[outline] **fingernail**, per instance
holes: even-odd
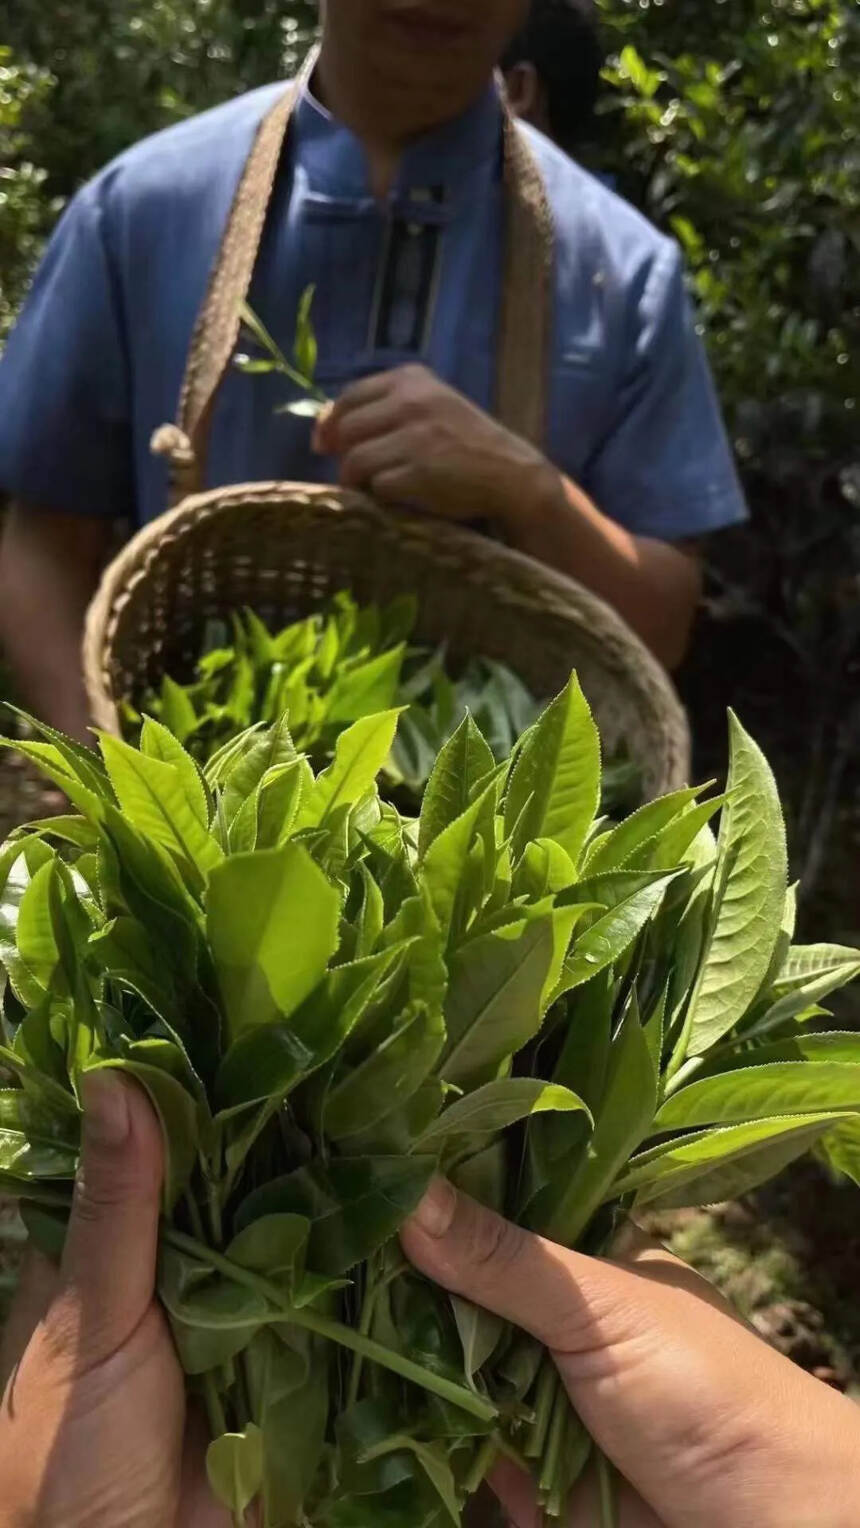
[[[437,1177],[433,1181],[412,1217],[412,1221],[424,1234],[439,1240],[446,1235],[450,1229],[455,1215],[457,1200],[456,1190],[445,1178]]]
[[[88,1072],[82,1077],[81,1088],[84,1116],[84,1128],[87,1139],[99,1147],[117,1149],[126,1143],[130,1132],[130,1118],[127,1091],[121,1079],[106,1069]]]

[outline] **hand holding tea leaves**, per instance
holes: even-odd
[[[742,1523],[743,1502],[765,1500],[774,1523],[839,1528],[853,1521],[853,1481],[860,1469],[860,1421],[855,1408],[769,1350],[733,1317],[710,1286],[667,1254],[626,1233],[615,1265],[565,1253],[505,1223],[439,1180],[402,1232],[403,1246],[417,1266],[472,1302],[530,1332],[552,1351],[572,1401],[623,1478],[610,1478],[621,1528]],[[36,1510],[40,1528],[226,1528],[228,1518],[205,1487],[200,1444],[186,1433],[184,1467],[180,1472],[184,1409],[181,1374],[153,1295],[161,1149],[156,1119],[138,1091],[102,1073],[101,1130],[85,1132],[83,1181],[91,1203],[82,1226],[73,1211],[61,1275],[48,1274],[50,1301],[37,1337],[29,1333],[0,1421],[0,1474],[4,1482],[4,1509],[17,1523]],[[534,1493],[527,1477],[509,1459],[496,1466],[491,1481],[517,1528],[539,1528]],[[588,1470],[570,1502],[567,1528],[591,1528],[598,1519],[600,1481]],[[125,1142],[114,1139],[118,1103],[133,1126]],[[80,1323],[89,1308],[98,1322]]]
[[[851,1528],[856,1514],[856,1483],[860,1476],[860,1415],[856,1407],[765,1345],[704,1279],[631,1227],[623,1229],[609,1262],[567,1252],[504,1221],[439,1180],[402,1233],[403,1246],[414,1264],[457,1296],[527,1331],[551,1352],[570,1400],[602,1452],[602,1460],[586,1470],[569,1500],[565,1528],[592,1528],[606,1520],[600,1507],[612,1505],[619,1528],[786,1528]],[[495,1466],[491,1482],[517,1528],[541,1528],[533,1481],[507,1458]]]
[[[159,1125],[142,1092],[107,1073],[90,1073],[84,1082],[85,1112],[80,1180],[59,1269],[43,1258],[31,1264],[22,1299],[5,1332],[3,1348],[5,1393],[0,1414],[0,1478],[3,1482],[0,1522],[55,1528],[227,1528],[228,1516],[213,1500],[205,1478],[205,1441],[187,1431],[184,1386],[165,1317],[154,1296],[163,1153]]]
[[[345,487],[364,490],[381,502],[420,510],[457,522],[495,522],[508,534],[518,530],[524,517],[549,494],[557,496],[558,473],[535,447],[514,433],[423,365],[407,364],[353,382],[318,420],[313,443],[319,453],[340,458],[339,482]]]
[[[726,798],[683,789],[614,825],[599,817],[600,740],[575,676],[500,766],[471,717],[440,751],[415,822],[380,798],[377,782],[397,729],[397,709],[360,719],[338,736],[332,761],[317,772],[295,747],[285,718],[230,740],[201,769],[161,723],[144,720],[138,748],[102,736],[101,759],[47,729],[20,749],[62,788],[78,813],[20,831],[0,853],[0,957],[7,976],[0,1061],[14,1085],[1,1095],[0,1183],[23,1199],[30,1233],[48,1248],[62,1243],[79,1146],[79,1099],[88,1072],[115,1069],[142,1084],[160,1117],[167,1163],[157,1285],[189,1383],[209,1412],[209,1480],[238,1525],[256,1497],[267,1528],[443,1528],[501,1459],[525,1469],[546,1516],[564,1522],[591,1458],[607,1482],[587,1405],[579,1417],[542,1342],[517,1333],[514,1308],[499,1302],[500,1321],[478,1309],[479,1288],[419,1256],[420,1267],[461,1291],[452,1300],[407,1265],[396,1238],[440,1170],[468,1196],[561,1246],[599,1254],[611,1248],[618,1219],[631,1205],[697,1205],[744,1193],[811,1148],[853,1179],[860,1179],[860,1036],[811,1030],[827,994],[860,973],[860,955],[832,945],[792,948],[794,911],[778,797],[764,758],[735,720]],[[718,841],[707,823],[722,808]]]

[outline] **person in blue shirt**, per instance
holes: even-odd
[[[494,66],[527,14],[520,0],[326,0],[319,61],[301,91],[276,181],[250,301],[285,349],[290,349],[301,293],[314,283],[320,385],[338,401],[312,434],[306,420],[274,412],[283,399],[277,378],[229,374],[217,400],[205,473],[209,486],[274,478],[338,481],[451,520],[491,520],[513,546],[576,578],[612,604],[668,666],[682,657],[701,586],[696,544],[703,534],[744,518],[742,493],[690,307],[678,248],[532,128],[522,128],[541,173],[555,226],[552,350],[546,435],[541,448],[514,435],[492,416],[503,253],[502,104]],[[11,499],[0,557],[0,637],[33,709],[74,735],[83,735],[88,720],[77,655],[82,617],[120,519],[142,525],[167,507],[167,464],[150,452],[152,433],[175,415],[190,338],[236,188],[260,123],[285,87],[258,90],[136,145],[83,188],[60,221],[0,367],[0,491]]]

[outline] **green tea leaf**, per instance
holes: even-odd
[[[56,860],[50,859],[38,869],[29,881],[21,898],[16,930],[18,965],[12,968],[13,983],[28,1006],[35,1006],[52,985],[60,960],[51,911],[51,890],[59,875]]]
[[[59,1142],[32,1133],[0,1127],[0,1172],[12,1178],[24,1181],[48,1179],[74,1179],[77,1165],[77,1151]]]
[[[527,1136],[526,1171],[521,1206],[528,1204],[555,1176],[556,1164],[563,1160],[571,1175],[577,1166],[602,1104],[610,1055],[615,989],[610,971],[606,971],[579,989],[574,997],[565,1000],[566,1026],[562,1046],[553,1071],[553,1084],[570,1090],[584,1102],[587,1113],[551,1113],[538,1115],[530,1119]],[[540,1067],[540,1054],[536,1063]]]
[[[230,1033],[236,1037],[249,1028],[288,1018],[321,981],[338,944],[339,894],[302,846],[290,842],[282,848],[233,857],[218,866],[210,878],[206,925]]]
[[[440,1071],[445,1080],[464,1088],[474,1088],[494,1077],[501,1062],[521,1049],[538,1031],[564,959],[576,914],[574,909],[553,909],[469,942],[452,958],[445,1016],[449,1039]]]
[[[42,775],[59,788],[88,821],[98,824],[102,819],[106,795],[84,786],[76,768],[68,763],[60,748],[54,744],[13,739],[0,734],[0,748],[10,749],[34,763]]]
[[[386,1454],[407,1450],[414,1454],[444,1506],[449,1518],[460,1528],[461,1520],[455,1482],[449,1463],[439,1448],[418,1441],[404,1434],[397,1434],[382,1443],[377,1444],[363,1456],[367,1463]]]
[[[241,1284],[211,1273],[204,1265],[169,1246],[162,1240],[159,1252],[158,1295],[169,1317],[171,1330],[183,1370],[190,1376],[204,1374],[228,1362],[245,1349],[260,1329],[271,1318],[271,1308],[261,1295]]]
[[[263,1433],[251,1422],[242,1434],[225,1434],[213,1441],[208,1448],[206,1458],[207,1475],[214,1494],[234,1515],[241,1517],[262,1489],[263,1481]]]
[[[344,1067],[341,1077],[336,1076],[327,1095],[324,1113],[325,1135],[336,1142],[369,1128],[397,1107],[407,1102],[429,1075],[441,1052],[445,1041],[445,1026],[440,1013],[419,1005],[407,1011],[374,1052],[357,1065]]]
[[[555,895],[573,886],[576,879],[576,870],[571,859],[560,845],[549,839],[538,839],[526,846],[513,878],[510,896],[514,899],[520,896],[527,896],[529,900],[538,901],[549,895]],[[582,896],[577,896],[577,901],[583,900]]]
[[[528,1221],[533,1229],[564,1246],[574,1246],[620,1171],[649,1132],[657,1101],[657,1079],[645,1034],[633,1015],[627,1017],[611,1046],[606,1086],[599,1108],[595,1110],[596,1123],[588,1154],[571,1177],[562,1161],[552,1182],[539,1194],[528,1209]]]
[[[362,896],[361,909],[356,928],[356,958],[363,958],[373,953],[382,934],[384,923],[384,903],[381,891],[366,865],[361,864],[358,871],[362,881]]]
[[[600,780],[600,742],[592,714],[575,675],[571,679],[563,692],[543,714],[523,748],[512,773],[506,799],[505,818],[507,833],[514,833],[514,850],[519,855],[529,841],[544,837],[556,840],[576,863],[599,804]]]
[[[334,678],[326,710],[327,724],[343,724],[390,710],[396,704],[402,667],[406,652],[404,643],[352,668],[344,666]]]
[[[150,718],[145,718],[141,732],[140,747],[142,753],[175,767],[194,815],[206,830],[209,826],[209,806],[205,787],[196,763],[167,728]]]
[[[811,1114],[826,1110],[844,1109],[860,1113],[860,1046],[858,1042],[858,1059],[852,1062],[798,1060],[743,1067],[696,1081],[674,1093],[661,1107],[654,1122],[654,1129],[672,1131],[711,1125],[728,1124],[792,1114]]]
[[[716,796],[689,808],[669,825],[650,845],[646,845],[634,855],[631,864],[642,864],[654,869],[672,869],[681,864],[689,862],[693,847],[718,810],[722,809],[728,800],[727,796]]]
[[[504,1321],[493,1314],[456,1295],[450,1297],[458,1333],[462,1344],[464,1368],[468,1382],[474,1389],[474,1378],[489,1361],[498,1347],[505,1329]]]
[[[421,1152],[435,1151],[454,1136],[501,1131],[522,1120],[543,1113],[567,1113],[581,1111],[590,1117],[587,1107],[579,1097],[567,1088],[529,1078],[505,1078],[491,1082],[451,1104],[420,1137],[415,1149]]]
[[[273,1181],[254,1191],[239,1207],[235,1221],[238,1230],[267,1214],[293,1214],[305,1216],[312,1222],[307,1263],[313,1271],[336,1276],[343,1275],[394,1236],[422,1198],[436,1167],[435,1158],[416,1157],[404,1158],[356,1158],[332,1159],[327,1165],[320,1158],[291,1174]]]
[[[283,1098],[299,1080],[331,1059],[360,1020],[380,984],[402,958],[403,945],[331,970],[287,1022],[269,1023],[244,1033],[226,1054],[218,1074],[215,1091],[220,1108],[228,1110],[274,1098]]]
[[[164,675],[162,682],[160,697],[161,704],[160,717],[178,743],[184,744],[198,726],[198,717],[187,687],[178,684],[168,675]]]
[[[780,976],[773,984],[770,995],[773,1000],[755,1020],[748,1032],[757,1035],[773,1031],[817,1004],[833,992],[854,981],[860,976],[860,950],[838,946],[819,945],[797,948],[789,952]]]
[[[586,858],[584,873],[590,876],[624,868],[638,851],[643,851],[647,846],[650,854],[653,842],[680,818],[701,792],[701,788],[686,788],[646,804],[607,834]]]
[[[789,1061],[823,1061],[860,1063],[860,1032],[831,1031],[826,1033],[799,1033],[782,1039],[766,1043],[751,1043],[741,1036],[737,1047],[712,1053],[706,1059],[702,1072],[709,1076],[737,1068]]]
[[[291,764],[278,766],[267,771],[260,783],[257,804],[256,847],[260,849],[275,848],[284,843],[291,833],[304,799],[313,787],[313,773],[305,760],[298,760]]]
[[[329,1409],[329,1372],[323,1351],[313,1351],[303,1384],[276,1400],[267,1410],[264,1423],[266,1520],[273,1524],[292,1524],[301,1522],[305,1500],[310,1496],[323,1458]]]
[[[306,1250],[310,1229],[308,1220],[301,1216],[280,1214],[262,1217],[246,1226],[230,1243],[225,1254],[230,1261],[279,1282],[285,1279],[290,1293],[303,1275]]]
[[[860,1186],[860,1119],[856,1116],[848,1116],[830,1129],[820,1142],[817,1148],[831,1170],[850,1179],[855,1185]]]
[[[429,894],[435,916],[443,933],[447,936],[450,930],[459,890],[466,876],[469,856],[480,823],[487,807],[495,798],[496,786],[492,785],[474,800],[467,810],[440,832],[430,843],[420,868],[422,885]]]
[[[202,880],[222,858],[221,850],[198,817],[196,803],[188,796],[183,772],[174,764],[144,755],[120,740],[101,733],[100,738],[105,762],[121,811],[135,828],[197,870]]]
[[[757,1120],[706,1131],[652,1149],[632,1159],[628,1168],[612,1186],[608,1198],[636,1191],[637,1206],[660,1202],[666,1209],[713,1203],[738,1197],[772,1177],[805,1151],[833,1125],[847,1117],[829,1111],[783,1118]]]
[[[770,967],[782,919],[787,879],[787,864],[784,825],[773,775],[760,751],[733,716],[730,720],[732,749],[727,804],[722,815],[712,921],[703,958],[691,999],[686,1029],[686,1055],[698,1056],[720,1040],[742,1017]]]
[[[311,319],[311,314],[316,290],[313,284],[305,289],[300,300],[297,314],[294,356],[298,370],[311,383],[316,375],[317,355],[317,344]]]
[[[602,915],[575,938],[563,966],[555,996],[583,984],[623,956],[658,910],[671,877],[663,876],[646,885]],[[564,906],[570,897],[579,894],[587,895],[586,882],[559,897],[559,905]]]
[[[447,828],[466,812],[470,804],[474,787],[494,769],[495,761],[492,752],[471,716],[467,715],[439,754],[426,786],[421,809],[419,836],[419,856],[423,859],[432,843]]]
[[[130,917],[119,917],[111,920],[90,937],[89,950],[103,972],[120,985],[136,993],[163,1019],[169,1021],[177,999],[169,965],[159,959],[152,940],[142,924]]]
[[[54,747],[67,768],[76,780],[94,795],[110,798],[110,788],[101,759],[93,750],[16,707],[7,707],[36,733]]]
[[[299,826],[314,826],[325,823],[338,808],[354,804],[372,789],[390,751],[397,727],[399,711],[393,710],[361,719],[338,736],[333,763],[317,779],[315,787],[300,813]]]
[[[297,755],[286,717],[282,717],[266,730],[246,733],[241,747],[234,756],[225,755],[217,773],[217,783],[222,784],[224,810],[227,821],[230,825],[244,802],[249,799],[270,771],[295,763]]]
[[[367,1130],[350,1136],[339,1143],[339,1149],[344,1154],[364,1156],[405,1155],[413,1151],[418,1140],[440,1112],[445,1096],[445,1086],[438,1077],[428,1077],[406,1102],[385,1114]]]
[[[776,990],[784,993],[825,976],[838,977],[841,983],[848,983],[860,976],[860,949],[829,944],[818,944],[809,946],[796,946],[790,949],[784,963],[775,980]]]

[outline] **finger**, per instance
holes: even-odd
[[[375,499],[382,503],[406,508],[431,510],[432,506],[429,501],[425,501],[418,492],[414,467],[407,465],[400,465],[375,474],[370,483],[370,491]]]
[[[350,450],[342,457],[339,474],[340,484],[345,487],[370,490],[375,480],[381,475],[404,466],[407,458],[402,436],[398,431],[363,443]]]
[[[489,1485],[503,1508],[510,1528],[541,1528],[541,1512],[537,1502],[536,1488],[532,1479],[510,1459],[502,1458],[494,1467],[489,1477]]]
[[[90,1365],[103,1361],[126,1341],[147,1312],[154,1293],[163,1163],[162,1137],[158,1121],[144,1093],[107,1068],[86,1073],[82,1082],[84,1113],[81,1161],[61,1269],[63,1286],[73,1294],[78,1315],[77,1340]]]
[[[33,1247],[24,1256],[14,1300],[0,1340],[0,1393],[4,1389],[26,1350],[36,1329],[45,1316],[59,1287],[59,1274],[55,1266]]]
[[[593,1341],[593,1315],[580,1287],[593,1296],[595,1283],[612,1286],[612,1271],[595,1281],[593,1260],[564,1250],[517,1227],[458,1192],[445,1179],[436,1179],[416,1212],[402,1232],[403,1247],[411,1261],[433,1280],[523,1328],[551,1350],[574,1350]],[[596,1301],[600,1311],[608,1303],[605,1286]]]
[[[391,398],[394,373],[389,371],[375,374],[349,385],[318,422],[318,435],[321,446],[328,453],[334,454],[334,447],[342,422],[347,415],[364,407]]]
[[[399,424],[401,412],[397,400],[389,395],[379,401],[349,411],[339,416],[332,416],[331,424],[326,423],[325,438],[328,454],[343,455],[360,444],[394,433]]]

